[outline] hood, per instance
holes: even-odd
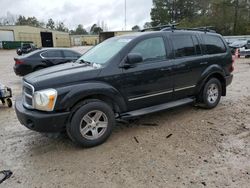
[[[239,48],[245,46],[247,43],[247,41],[243,41],[245,40],[241,41],[236,41],[228,45],[231,47],[234,48]]]
[[[56,88],[61,86],[65,86],[67,85],[80,83],[84,81],[96,78],[101,70],[100,68],[90,65],[74,63],[67,63],[65,64],[59,65],[48,68],[43,69],[27,75],[23,79],[34,86],[36,90],[39,90],[49,88]]]

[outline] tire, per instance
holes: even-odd
[[[83,103],[83,105],[77,109],[75,113],[74,113],[70,122],[67,126],[67,132],[69,137],[73,142],[82,147],[93,147],[101,144],[105,142],[111,134],[113,128],[115,124],[115,116],[113,111],[111,107],[106,103],[99,100],[88,100]]]
[[[202,92],[200,96],[201,98],[201,104],[200,106],[207,109],[211,109],[216,107],[220,101],[222,93],[222,86],[220,81],[216,78],[211,78],[204,86]]]
[[[8,99],[6,99],[7,106],[10,108],[12,107],[12,101],[9,97]]]

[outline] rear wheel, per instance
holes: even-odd
[[[115,124],[115,118],[114,113],[111,107],[105,103],[99,100],[88,100],[75,112],[72,118],[70,123],[67,128],[67,131],[70,138],[77,144],[84,147],[91,147],[99,145],[106,141],[111,134],[113,127]]]
[[[206,109],[211,109],[217,106],[220,101],[222,93],[222,86],[220,81],[216,78],[211,78],[205,85],[200,96],[201,98],[201,107],[208,108]]]
[[[7,106],[10,108],[12,107],[12,101],[9,97],[8,99],[6,99]]]

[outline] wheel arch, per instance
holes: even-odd
[[[58,104],[56,104],[57,110],[61,110],[66,109],[70,111],[77,106],[83,102],[89,99],[97,99],[102,101],[106,103],[111,106],[115,113],[120,113],[126,111],[127,106],[124,99],[118,90],[117,90],[113,87],[107,84],[103,83],[84,83],[86,84],[81,84],[64,88],[60,91],[59,98],[60,98]]]
[[[222,68],[214,67],[212,67],[206,71],[205,70],[198,84],[196,92],[198,94],[200,93],[206,83],[212,78],[216,78],[221,82],[222,88],[222,96],[226,96],[226,85],[225,74]]]

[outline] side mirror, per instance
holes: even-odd
[[[126,56],[128,57],[126,57],[124,62],[122,66],[120,67],[122,68],[126,68],[124,69],[131,68],[132,68],[136,66],[136,63],[139,63],[143,61],[142,55],[138,53],[131,53]]]
[[[125,63],[132,64],[139,63],[143,61],[142,55],[139,53],[132,53],[128,54],[127,58],[127,62]]]

